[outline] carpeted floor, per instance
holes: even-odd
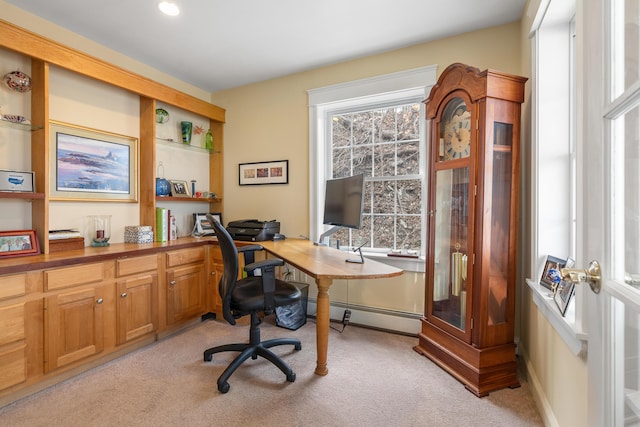
[[[230,392],[221,395],[216,388],[216,379],[235,355],[231,353],[215,355],[212,362],[203,362],[202,351],[216,344],[248,341],[248,324],[232,326],[222,321],[206,321],[179,334],[132,353],[0,409],[0,424],[10,426],[276,426],[541,426],[542,422],[526,381],[520,388],[497,391],[478,399],[451,376],[411,348],[418,342],[416,338],[382,332],[350,325],[341,333],[330,329],[328,362],[329,374],[324,377],[315,375],[315,325],[312,320],[295,332],[274,326],[272,318],[268,318],[262,326],[262,339],[294,335],[302,340],[302,351],[296,352],[289,346],[274,349],[292,366],[297,375],[295,383],[289,383],[278,369],[263,359],[247,361],[229,380]]]

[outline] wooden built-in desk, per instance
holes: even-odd
[[[172,242],[140,244],[119,243],[106,247],[93,247],[40,255],[0,259],[0,325],[8,326],[0,331],[0,407],[27,395],[166,336],[213,312],[220,315],[222,306],[216,287],[223,270],[221,255],[215,237],[200,238],[185,237]],[[317,339],[317,358],[316,375],[326,375],[330,310],[329,289],[334,279],[369,279],[399,276],[403,271],[369,259],[363,264],[346,263],[355,254],[315,245],[310,240],[288,239],[283,241],[259,241],[269,256],[275,256],[314,278],[318,288],[316,329]],[[241,245],[254,242],[236,242]]]
[[[327,363],[328,338],[330,323],[330,302],[329,289],[332,284],[333,279],[368,279],[394,277],[401,275],[403,271],[394,267],[368,259],[363,264],[351,263],[344,261],[349,258],[354,258],[355,254],[345,252],[326,246],[316,246],[310,240],[294,239],[287,240],[258,242],[268,252],[281,259],[314,278],[318,288],[316,322],[317,348],[317,365],[314,373],[325,376],[328,372]]]

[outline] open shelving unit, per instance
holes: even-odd
[[[178,203],[191,202],[208,202],[212,212],[223,212],[223,128],[225,120],[225,110],[217,106],[79,51],[60,44],[0,19],[0,46],[31,58],[31,124],[16,123],[0,120],[0,126],[16,127],[31,132],[31,168],[35,173],[35,189],[45,189],[40,193],[27,193],[1,192],[0,199],[29,199],[32,203],[32,227],[36,231],[43,253],[49,253],[48,231],[49,227],[49,186],[50,166],[48,157],[41,154],[49,152],[50,137],[49,122],[49,81],[50,66],[56,66],[137,94],[140,99],[140,112],[139,159],[146,159],[139,166],[139,224],[144,225],[155,225],[156,198],[155,194],[156,162],[156,102],[161,102],[180,108],[208,119],[214,139],[217,143],[217,152],[209,151],[209,190],[220,197],[215,199],[181,198],[162,198],[162,200]],[[192,147],[199,150],[203,148]]]

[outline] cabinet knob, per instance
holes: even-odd
[[[173,286],[174,284],[175,286],[176,282],[174,279],[172,282],[171,280],[169,284]]]
[[[216,274],[215,270],[214,272],[213,270],[210,274],[213,276],[217,275]]]
[[[122,298],[126,298],[127,294],[126,292],[123,292],[121,295]]]
[[[103,303],[103,299],[101,298],[99,298],[96,302],[97,304],[101,304]]]

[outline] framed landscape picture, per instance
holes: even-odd
[[[100,201],[137,202],[137,150],[138,140],[135,138],[60,122],[50,121],[50,156],[51,160],[50,175],[50,199],[55,200]]]

